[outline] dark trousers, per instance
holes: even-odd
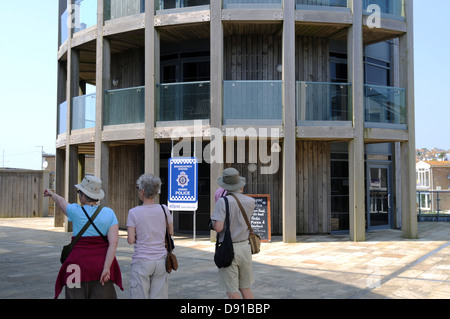
[[[98,281],[92,281],[88,282],[81,282],[81,288],[69,288],[65,285],[65,298],[68,299],[117,299],[117,295],[114,287],[114,283],[112,281],[108,281],[104,286]]]

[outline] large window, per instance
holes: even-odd
[[[417,188],[429,188],[430,186],[430,170],[425,168],[418,168],[416,171]]]

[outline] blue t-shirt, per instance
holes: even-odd
[[[69,204],[66,210],[68,218],[68,221],[71,221],[73,225],[73,236],[76,236],[88,221],[88,219],[84,213],[80,205],[76,204]],[[118,224],[117,218],[113,210],[107,207],[103,207],[101,211],[97,216],[93,222],[102,234],[106,236],[109,229],[112,225]],[[91,224],[84,233],[81,237],[94,236],[99,236],[99,234]],[[84,208],[89,216],[91,218],[95,211],[98,206],[93,206],[85,205]]]

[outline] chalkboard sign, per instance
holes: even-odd
[[[260,236],[263,242],[271,242],[271,228],[270,205],[270,194],[262,194],[257,195],[251,194],[246,195],[255,199],[255,206],[253,214],[250,221],[253,231]]]

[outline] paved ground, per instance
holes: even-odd
[[[367,242],[357,243],[351,242],[348,236],[300,236],[297,244],[283,244],[280,238],[274,238],[272,243],[264,243],[260,254],[253,257],[256,282],[253,288],[256,299],[377,299],[381,298],[408,299],[450,299],[450,223],[419,223],[419,240],[404,240],[400,231],[390,230],[367,233]],[[62,246],[69,242],[72,233],[64,233],[62,229],[53,227],[53,218],[37,218],[33,219],[0,219],[0,299],[52,299],[54,294],[54,283],[60,266],[59,259]],[[217,270],[213,261],[214,244],[206,238],[198,237],[195,243],[192,238],[177,236],[175,240],[176,248],[175,253],[179,262],[179,270],[169,276],[169,297],[176,299],[226,299],[225,294],[218,287]],[[122,272],[125,291],[118,290],[119,299],[129,298],[129,282],[130,264],[133,248],[126,243],[125,231],[121,233],[117,256]],[[64,291],[59,297],[64,298]]]

